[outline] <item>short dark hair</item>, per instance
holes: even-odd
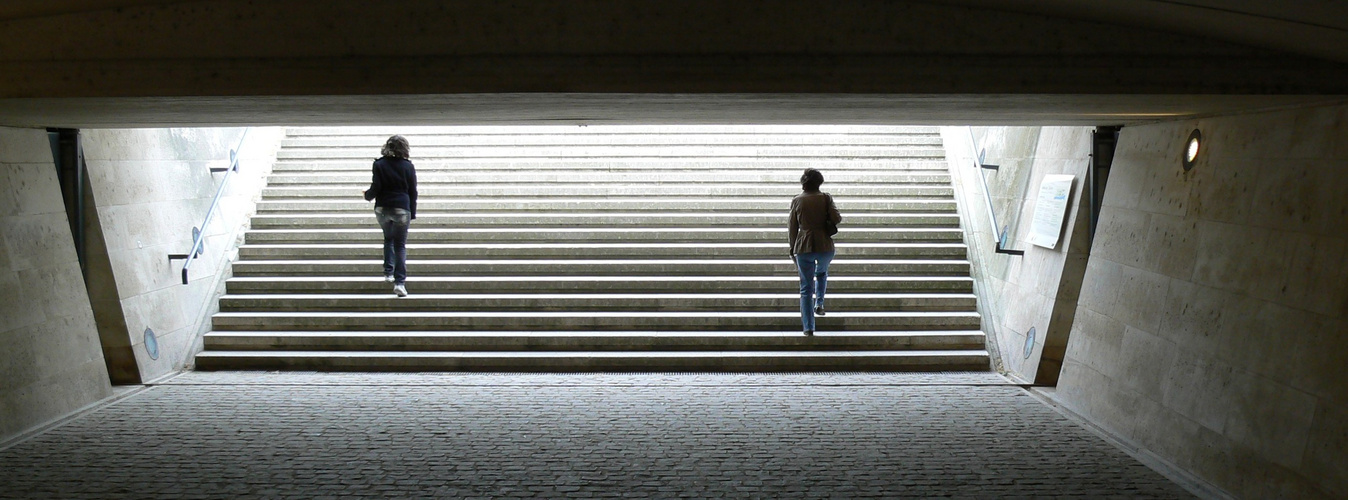
[[[806,168],[800,179],[803,189],[810,191],[818,190],[825,180],[822,173],[815,169],[811,168]]]
[[[381,155],[405,159],[409,159],[410,155],[410,146],[406,138],[400,135],[393,135],[385,143],[381,150]]]

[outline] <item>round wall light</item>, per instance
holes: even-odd
[[[160,355],[159,348],[156,335],[151,328],[147,327],[144,332],[144,346],[152,360],[157,360]]]
[[[1026,360],[1033,354],[1033,350],[1036,338],[1036,327],[1031,327],[1028,331],[1023,350],[1023,355]]]
[[[1186,140],[1182,157],[1182,165],[1184,170],[1188,171],[1192,169],[1202,149],[1201,142],[1201,134],[1198,129],[1194,129]]]

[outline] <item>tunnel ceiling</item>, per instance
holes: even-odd
[[[1090,125],[1133,124],[1271,108],[1341,103],[1345,99],[1328,96],[1197,96],[995,95],[742,95],[484,94],[478,95],[325,96],[51,99],[0,101],[0,113],[10,126],[97,128],[251,125],[426,125],[449,124],[498,125],[575,124],[821,124],[1000,125]]]
[[[387,2],[49,0],[5,2],[0,10],[0,124],[14,126],[130,126],[250,124],[747,122],[1113,124],[1343,101],[1348,93],[1348,8],[1335,2],[1183,1],[958,0],[951,2],[710,1],[565,0],[526,2],[396,0]]]

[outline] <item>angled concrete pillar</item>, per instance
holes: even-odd
[[[31,428],[74,411],[112,394],[73,241],[47,136],[45,130],[0,128],[0,298],[0,387],[0,442]]]

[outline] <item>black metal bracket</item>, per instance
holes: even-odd
[[[1009,226],[1003,226],[1002,230],[996,243],[995,252],[996,253],[1019,256],[1024,256],[1024,250],[1018,250],[1007,248],[1002,246],[1003,242],[1008,240]]]
[[[169,254],[167,259],[171,262],[174,260],[184,260],[188,259],[189,255],[185,254]],[[189,284],[188,275],[188,269],[184,268],[181,272],[181,278],[182,284],[186,285]]]
[[[989,164],[985,163],[986,155],[987,152],[986,149],[980,149],[978,153],[977,164],[979,168],[984,169],[997,171],[1001,166],[994,164]]]
[[[190,258],[200,257],[204,251],[204,247],[201,241],[202,233],[200,228],[194,227],[193,230],[194,249],[194,254],[168,254],[168,260],[171,262],[175,260],[187,260]],[[188,284],[188,270],[185,262],[182,272],[182,282],[184,285]]]
[[[213,167],[208,170],[212,173],[233,172],[237,173],[239,170],[239,165],[237,159],[237,150],[233,149],[230,152],[230,167]]]
[[[171,262],[174,260],[185,260],[190,256],[186,254],[169,254],[167,259]],[[188,278],[188,271],[185,267],[182,271],[181,276],[182,284],[186,285],[189,283]]]

